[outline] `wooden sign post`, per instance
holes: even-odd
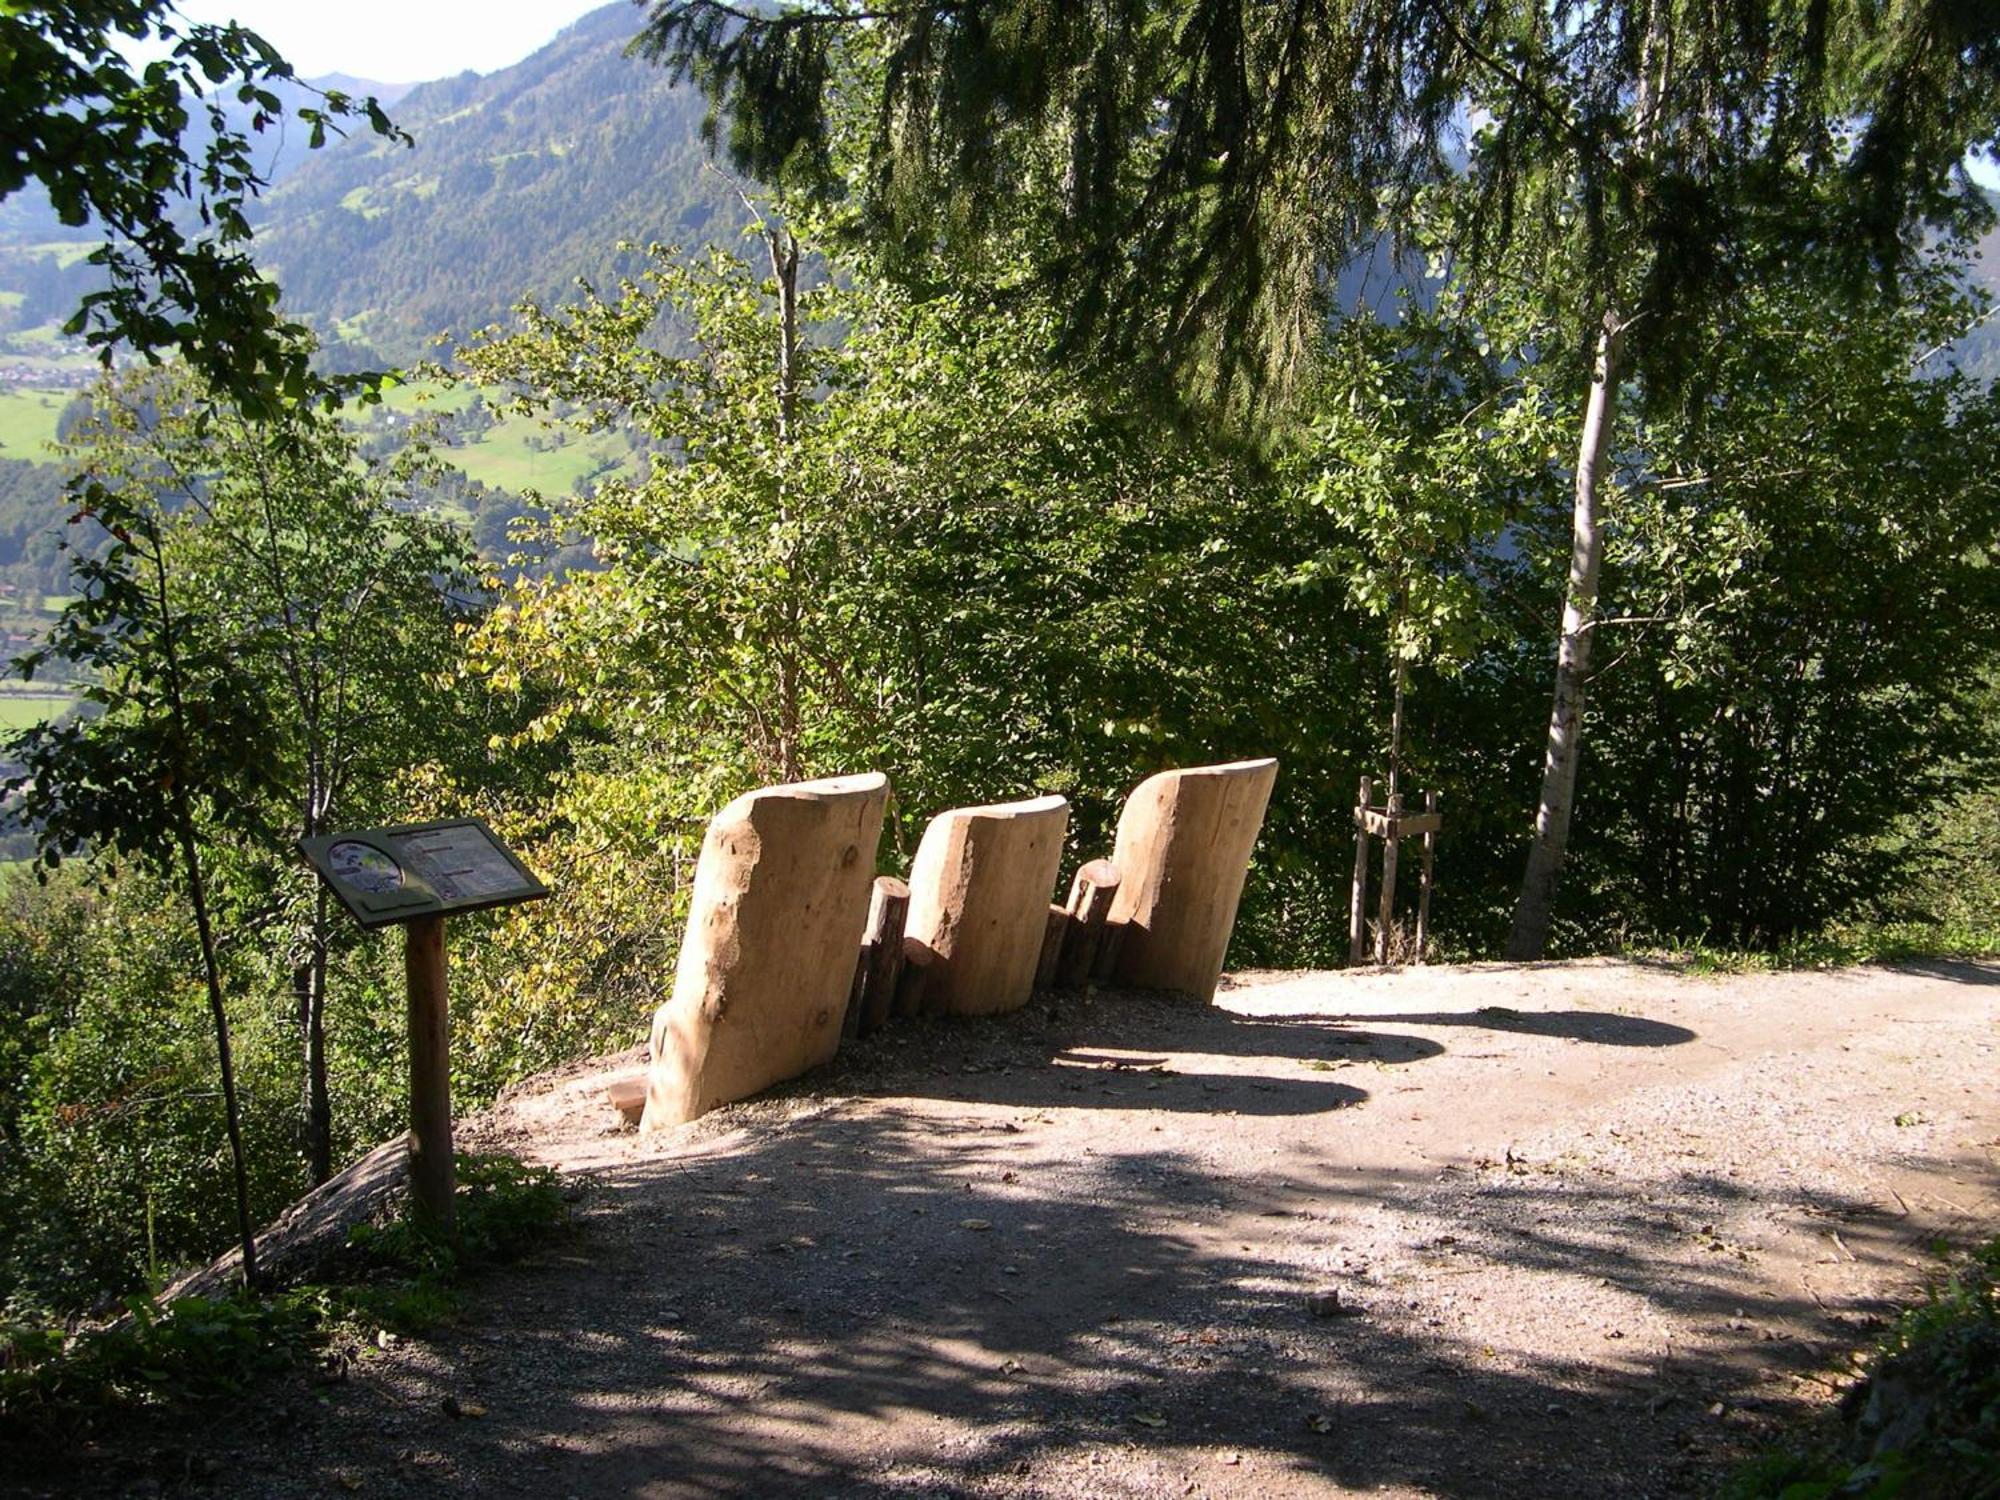
[[[547,897],[549,890],[477,819],[460,819],[303,839],[299,846],[322,879],[362,927],[404,926],[410,1065],[410,1161],[412,1196],[419,1216],[450,1234],[455,1228],[455,1181],[449,1084],[446,916]]]

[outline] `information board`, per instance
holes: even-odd
[[[479,819],[459,819],[336,834],[300,840],[300,849],[362,927],[380,927],[427,916],[478,910],[547,897],[549,891]]]

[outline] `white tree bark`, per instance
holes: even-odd
[[[1599,516],[1607,475],[1626,327],[1616,311],[1607,309],[1601,324],[1576,466],[1572,554],[1536,825],[1505,954],[1512,960],[1535,960],[1544,953],[1569,835],[1580,751],[1580,735],[1602,556]]]

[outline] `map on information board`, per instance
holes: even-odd
[[[300,840],[300,848],[353,917],[364,927],[377,927],[420,917],[484,909],[548,896],[549,890],[497,838],[481,819],[462,819],[346,833]]]

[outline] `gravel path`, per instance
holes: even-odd
[[[1004,1020],[920,1026],[850,1050],[829,1073],[657,1139],[618,1131],[599,1090],[637,1055],[580,1065],[518,1089],[476,1126],[477,1141],[561,1165],[579,1185],[578,1231],[536,1260],[483,1281],[467,1320],[436,1339],[371,1350],[338,1385],[304,1385],[200,1440],[224,1456],[192,1489],[231,1494],[1225,1496],[1666,1496],[1706,1492],[1717,1466],[1841,1384],[1839,1362],[1935,1264],[1935,1244],[1993,1234],[2000,1207],[2000,967],[1964,963],[1713,979],[1627,962],[1332,974],[1241,974],[1212,1009],[1141,996],[1045,999]]]

